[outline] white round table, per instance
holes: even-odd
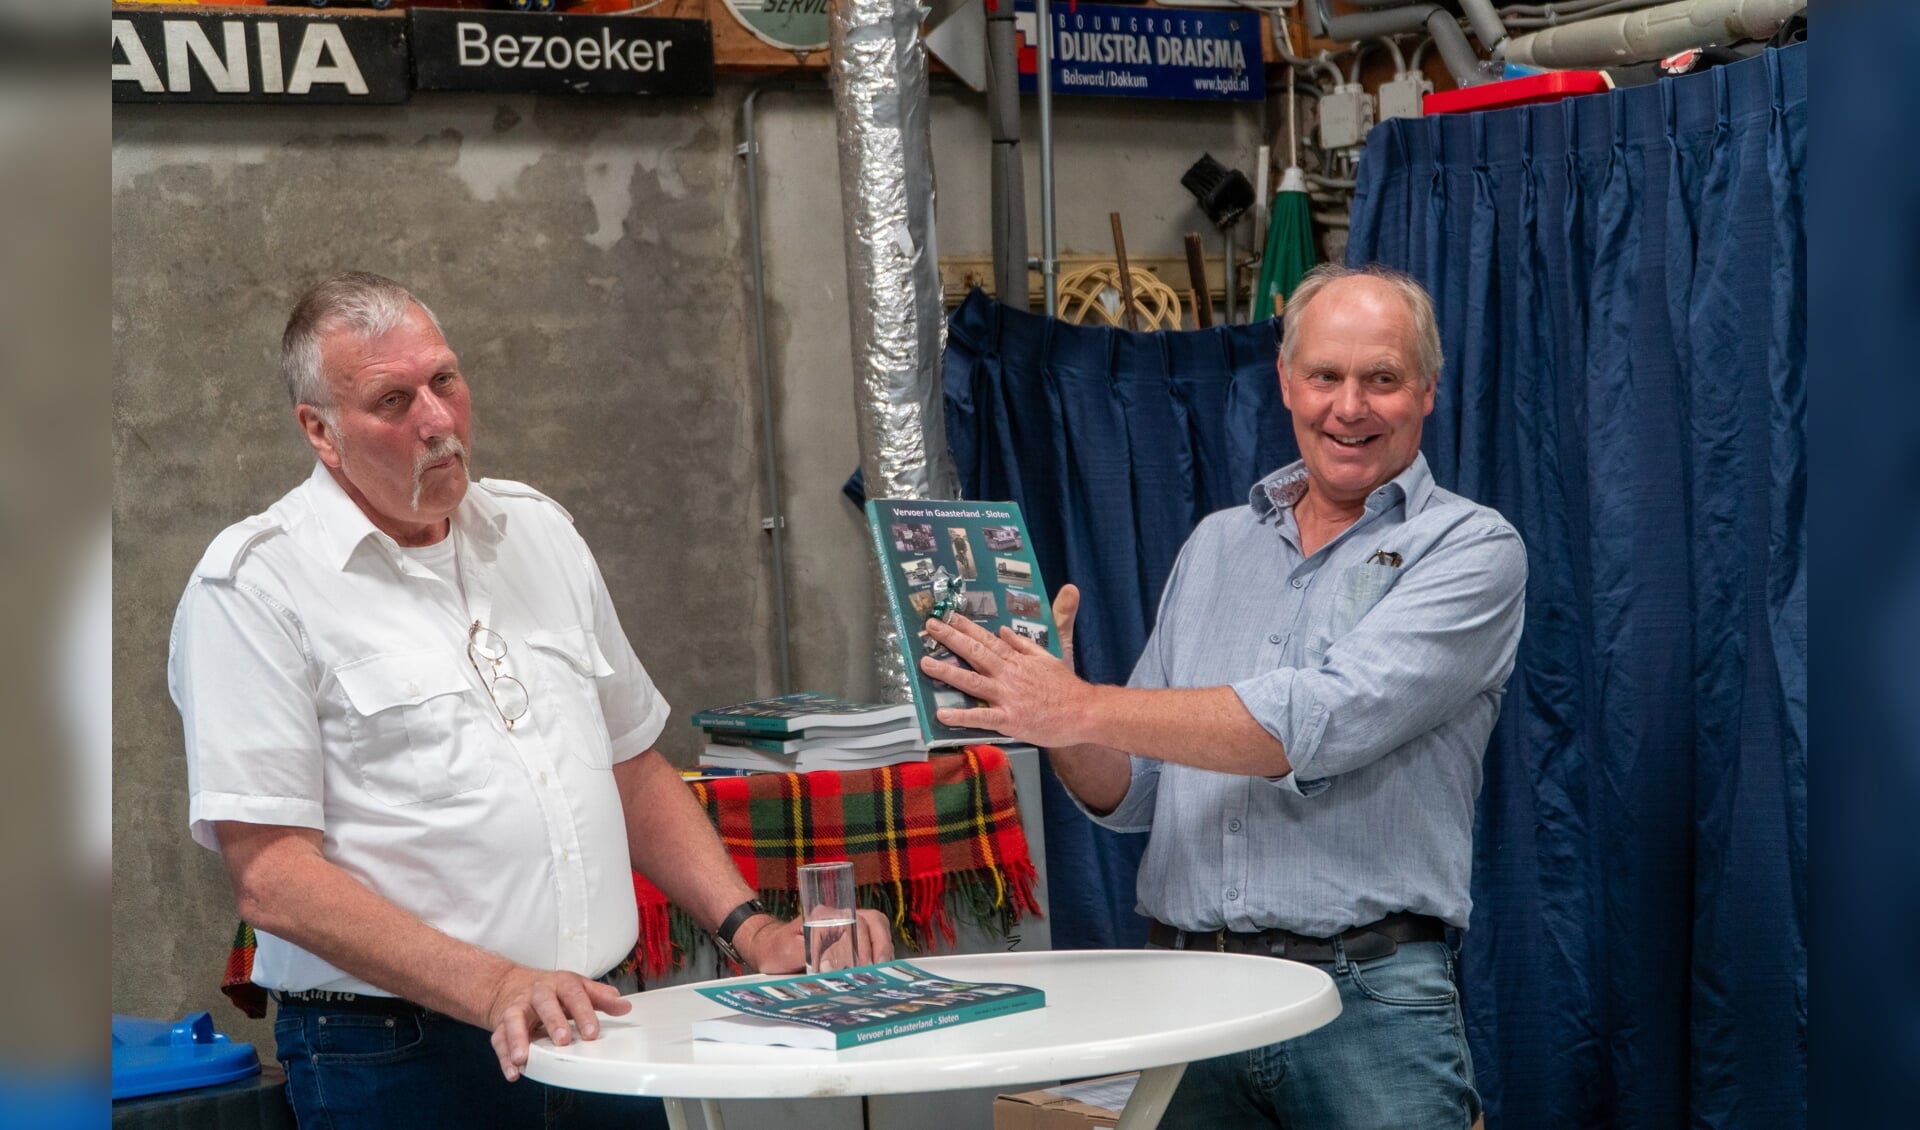
[[[954,980],[1012,982],[1040,987],[1048,995],[1045,1008],[839,1051],[727,1044],[692,1039],[691,1022],[731,1012],[685,985],[635,994],[629,1015],[602,1018],[600,1038],[557,1047],[544,1038],[533,1043],[525,1075],[544,1083],[578,1090],[663,1097],[676,1130],[686,1125],[682,1100],[701,1099],[709,1130],[721,1130],[716,1100],[877,1095],[993,1087],[1004,1088],[1141,1069],[1142,1076],[1116,1130],[1142,1130],[1155,1126],[1188,1062],[1290,1039],[1324,1025],[1340,1013],[1339,993],[1328,975],[1315,967],[1273,958],[1219,953],[1129,950],[980,954],[906,959]]]

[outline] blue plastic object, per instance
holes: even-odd
[[[173,1022],[114,1015],[112,1019],[112,1096],[115,1100],[232,1082],[259,1073],[260,1063],[252,1043],[231,1043],[226,1035],[215,1031],[210,1012],[198,1012]]]

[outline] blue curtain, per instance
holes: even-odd
[[[1521,530],[1530,553],[1528,620],[1518,667],[1488,759],[1476,836],[1475,909],[1463,961],[1469,1035],[1491,1127],[1778,1127],[1806,1125],[1806,860],[1805,47],[1791,47],[1689,78],[1517,111],[1385,123],[1371,133],[1354,202],[1349,262],[1383,262],[1408,271],[1432,289],[1449,355],[1423,445],[1439,482],[1503,511]]]
[[[1146,641],[1166,578],[1188,533],[1206,513],[1245,502],[1247,488],[1265,472],[1298,457],[1276,382],[1277,328],[1269,324],[1154,334],[1078,326],[1007,308],[975,290],[952,315],[944,366],[944,405],[948,437],[966,497],[1019,502],[1029,527],[1043,578],[1051,592],[1071,581],[1085,594],[1075,633],[1078,665],[1082,675],[1097,682],[1123,683]],[[1048,772],[1042,779],[1051,927],[1055,948],[1135,947],[1145,943],[1146,921],[1134,913],[1135,876],[1145,837],[1112,834],[1088,822]]]

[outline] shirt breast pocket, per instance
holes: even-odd
[[[1320,665],[1331,646],[1352,631],[1389,591],[1401,572],[1400,568],[1377,562],[1367,562],[1343,570],[1335,580],[1329,600],[1327,616],[1322,630],[1305,649],[1314,666]]]
[[[605,769],[611,766],[611,746],[599,695],[600,681],[615,674],[592,632],[581,628],[532,631],[526,637],[534,661],[536,681],[532,711],[540,711],[544,705],[553,711],[553,727],[548,731],[557,735],[568,754],[592,768]]]
[[[483,736],[475,732],[475,687],[457,659],[443,650],[380,654],[337,668],[334,674],[346,697],[354,763],[365,789],[382,803],[398,806],[441,800],[478,789],[489,782],[493,770]]]

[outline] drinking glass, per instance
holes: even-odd
[[[860,938],[855,909],[855,877],[852,863],[844,861],[801,865],[797,870],[806,966],[806,972],[812,974],[867,964],[871,959]]]

